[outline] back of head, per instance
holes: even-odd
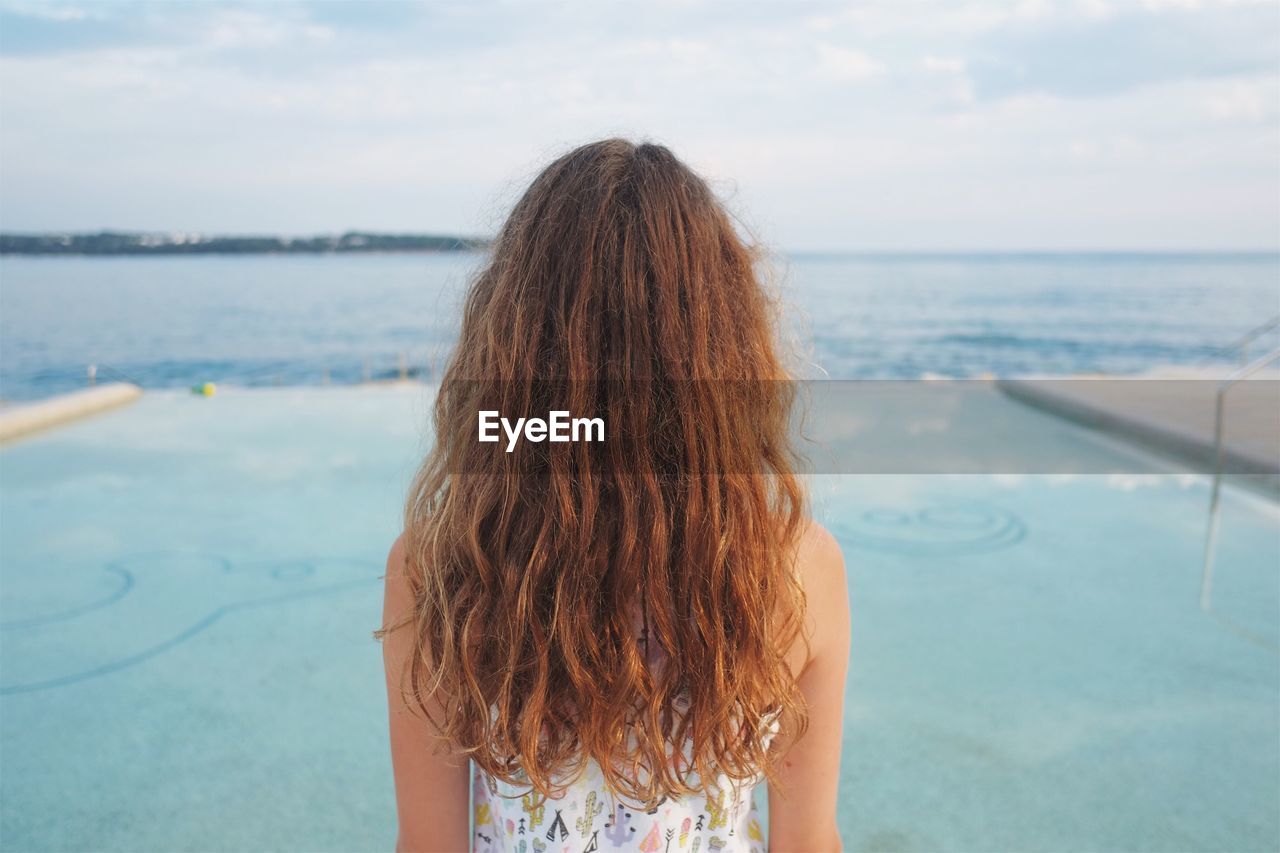
[[[553,780],[595,759],[614,790],[642,803],[692,792],[691,776],[747,779],[772,771],[772,757],[755,734],[778,713],[792,731],[804,727],[804,713],[785,655],[799,633],[804,597],[790,565],[805,507],[788,437],[791,392],[776,348],[773,304],[758,280],[757,260],[706,183],[664,147],[612,139],[580,147],[547,166],[512,210],[467,298],[460,338],[444,377],[435,409],[436,442],[412,489],[405,518],[406,556],[415,588],[418,649],[407,681],[418,699],[433,693],[443,705],[440,731],[492,777],[552,793]],[[504,445],[477,442],[477,413],[482,408],[526,418],[557,409],[603,417],[606,441]],[[636,620],[640,613],[667,664],[650,667]],[[685,744],[688,764],[669,760],[672,744]]]

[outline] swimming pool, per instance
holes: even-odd
[[[6,850],[67,849],[388,849],[395,838],[380,651],[369,635],[379,619],[381,562],[398,528],[400,499],[422,450],[428,391],[419,385],[231,390],[208,399],[175,392],[149,393],[132,406],[0,449],[0,795],[0,833]],[[845,547],[853,603],[854,633],[841,791],[841,830],[848,850],[1273,849],[1280,834],[1280,514],[1273,503],[1227,489],[1212,616],[1196,604],[1208,484],[1135,455],[1128,475],[903,475],[814,477],[817,510]],[[1018,404],[991,393],[991,411]],[[1099,440],[1099,453],[1126,452]]]

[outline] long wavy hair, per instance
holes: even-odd
[[[802,732],[808,720],[787,656],[803,625],[804,597],[793,563],[807,508],[788,426],[793,399],[777,343],[777,306],[762,284],[760,252],[748,246],[707,184],[663,146],[610,139],[582,146],[549,164],[515,205],[467,296],[459,340],[446,369],[434,409],[435,443],[412,485],[405,512],[403,541],[415,608],[411,621],[416,646],[401,689],[453,748],[469,756],[489,776],[551,797],[590,760],[598,762],[609,788],[649,809],[663,798],[703,792],[720,773],[736,781],[775,776],[776,753],[759,736],[775,720],[788,735]],[[514,416],[544,416],[552,408],[604,417],[605,442],[492,444],[476,441],[479,408]],[[650,643],[666,652],[665,665],[651,666]]]

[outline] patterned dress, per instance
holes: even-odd
[[[582,775],[566,787],[560,796],[535,804],[537,798],[523,789],[495,780],[473,765],[473,849],[478,853],[605,853],[621,850],[649,853],[765,853],[766,845],[753,794],[762,776],[748,784],[721,775],[710,787],[709,795],[665,800],[649,812],[635,808],[607,788],[599,765],[591,760]],[[766,748],[779,729],[776,717],[762,737]],[[650,666],[661,666],[664,656],[659,648],[648,653]],[[642,627],[640,636],[648,650],[647,629]]]
[[[477,853],[601,853],[620,850],[656,853],[764,853],[766,846],[754,799],[754,786],[721,789],[719,796],[696,797],[665,801],[649,812],[633,809],[606,790],[598,766],[590,766],[587,772],[560,797],[534,806],[534,799],[498,782],[497,793],[491,792],[488,778],[478,769],[473,770],[474,811],[473,848]]]

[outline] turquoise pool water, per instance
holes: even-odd
[[[381,561],[398,528],[399,502],[424,443],[426,389],[391,387],[235,390],[207,399],[179,393],[149,393],[138,404],[0,449],[0,842],[5,850],[389,850],[395,830],[380,655],[369,633],[379,622]],[[855,624],[841,787],[841,831],[850,850],[1272,850],[1280,837],[1280,514],[1274,504],[1227,489],[1213,615],[1196,605],[1208,484],[1135,454],[1129,474],[1105,476],[823,476],[813,479],[818,512],[845,546]],[[1129,452],[1070,427],[1077,448],[1094,441],[1100,455]],[[1017,404],[991,393],[992,413]]]

